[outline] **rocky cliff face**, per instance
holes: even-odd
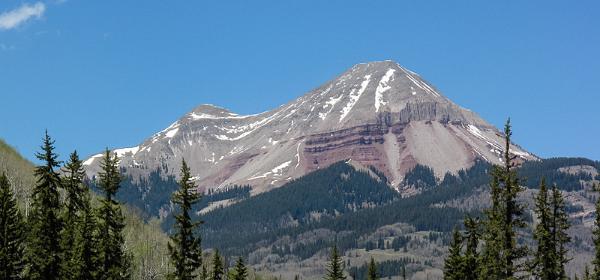
[[[114,150],[121,159],[121,166],[134,176],[147,174],[157,168],[162,168],[169,173],[177,175],[183,158],[188,162],[200,188],[212,188],[235,184],[250,184],[259,192],[278,186],[292,179],[335,162],[349,159],[364,165],[373,165],[386,174],[394,186],[400,182],[404,174],[418,163],[432,167],[438,176],[470,167],[477,158],[499,164],[503,147],[501,133],[474,113],[454,104],[418,75],[391,61],[357,64],[336,78],[299,98],[274,110],[254,115],[239,115],[214,105],[201,105],[166,128],[134,147]],[[100,155],[95,155],[85,162],[88,174],[93,175],[99,171]],[[517,146],[511,146],[511,152],[524,160],[532,160],[537,158]]]

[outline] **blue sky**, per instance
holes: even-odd
[[[243,114],[260,112],[274,108],[295,98],[360,62],[391,59],[420,74],[455,102],[478,113],[485,119],[500,127],[508,115],[513,119],[516,143],[541,156],[583,156],[600,160],[600,56],[599,1],[223,1],[84,1],[80,0],[24,1],[2,0],[0,7],[0,136],[29,158],[33,158],[46,128],[57,141],[56,145],[63,159],[75,148],[84,156],[109,148],[135,146],[145,138],[162,129],[199,104],[213,103]]]

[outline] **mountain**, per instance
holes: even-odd
[[[339,76],[291,102],[271,111],[253,115],[239,115],[214,105],[200,105],[163,130],[134,147],[115,150],[121,159],[121,167],[134,178],[146,177],[154,170],[161,169],[165,175],[178,175],[182,157],[187,161],[198,184],[203,188],[214,188],[231,185],[252,185],[255,193],[265,191],[308,173],[340,161],[350,159],[364,166],[373,166],[384,173],[393,186],[397,187],[406,173],[418,164],[431,167],[439,179],[447,172],[453,173],[471,166],[479,159],[492,163],[501,163],[502,133],[474,113],[455,104],[417,74],[390,60],[356,65]],[[85,161],[88,175],[93,176],[99,171],[100,155],[95,155]],[[523,160],[534,160],[538,158],[513,144],[510,151]]]

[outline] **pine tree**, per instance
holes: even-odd
[[[455,228],[453,232],[452,240],[449,249],[449,254],[445,261],[444,268],[444,280],[461,280],[465,278],[463,267],[463,257],[461,256],[462,244],[462,237],[459,231]]]
[[[248,279],[248,273],[247,268],[244,263],[243,258],[240,256],[237,261],[233,271],[231,280],[244,280]]]
[[[90,191],[86,188],[83,193],[81,199],[81,203],[80,222],[78,226],[74,243],[74,258],[77,259],[75,273],[73,279],[87,279],[91,280],[98,279],[98,271],[99,253],[97,249],[98,245],[98,240],[97,231],[98,231],[96,218],[91,203]]]
[[[78,228],[80,224],[80,219],[79,215],[82,208],[82,198],[85,188],[83,185],[83,181],[85,174],[82,163],[76,151],[70,155],[70,158],[63,169],[64,176],[62,179],[62,185],[66,192],[65,205],[63,212],[62,219],[64,224],[61,234],[61,248],[62,254],[61,275],[61,279],[79,279],[75,277],[79,273],[80,267],[79,260],[76,256],[76,251],[75,240],[78,234]]]
[[[196,190],[191,178],[190,170],[185,161],[183,159],[181,170],[181,179],[179,183],[180,189],[173,194],[172,201],[178,207],[179,213],[175,215],[175,227],[176,233],[171,236],[171,242],[167,245],[175,270],[169,275],[169,279],[186,280],[194,279],[197,275],[195,272],[202,264],[201,255],[201,241],[200,237],[194,235],[194,231],[201,222],[193,222],[190,214],[193,204],[199,201],[200,195]]]
[[[59,188],[62,188],[61,180],[59,175],[55,170],[59,165],[58,157],[54,152],[54,142],[46,131],[42,147],[42,152],[36,154],[36,156],[43,164],[35,167],[35,174],[37,181],[32,194],[32,205],[28,220],[29,233],[27,238],[26,255],[27,266],[25,271],[27,279],[59,279],[61,259],[60,244],[60,232],[62,228],[62,223],[60,219]]]
[[[554,265],[556,257],[551,231],[551,224],[552,214],[549,203],[548,192],[544,178],[542,178],[538,194],[535,198],[535,211],[538,221],[534,231],[533,237],[537,243],[537,247],[533,261],[533,274],[539,279],[547,280],[550,279],[557,279],[557,275],[555,275]]]
[[[378,273],[377,271],[377,267],[373,257],[371,257],[370,262],[368,266],[368,272],[367,279],[370,280],[375,280],[379,279]]]
[[[466,280],[473,280],[478,279],[479,271],[479,254],[477,250],[479,242],[480,233],[479,224],[478,220],[474,219],[470,217],[467,217],[464,223],[466,231],[466,248],[463,262],[464,278]]]
[[[566,212],[566,208],[563,196],[557,186],[553,184],[551,198],[552,215],[551,224],[551,229],[552,241],[556,258],[554,260],[554,272],[558,279],[567,279],[565,268],[566,263],[570,260],[567,255],[568,250],[566,246],[571,240],[567,232],[570,226],[568,219],[568,215]]]
[[[344,264],[342,259],[338,252],[337,247],[338,246],[334,245],[331,251],[329,262],[327,266],[327,273],[325,277],[325,280],[342,280],[346,279],[346,276],[344,276],[343,269]]]
[[[21,274],[24,264],[23,260],[24,238],[24,226],[22,218],[18,208],[16,200],[11,190],[9,180],[3,172],[0,176],[0,279],[21,279]]]
[[[223,279],[224,271],[223,263],[220,255],[218,249],[216,249],[213,256],[212,263],[212,268],[210,280],[221,280]]]
[[[107,148],[101,164],[102,171],[98,173],[99,179],[98,185],[104,194],[99,211],[100,224],[99,222],[100,232],[99,248],[100,254],[100,266],[99,279],[104,280],[111,280],[130,279],[129,269],[130,263],[129,257],[124,250],[124,240],[122,232],[125,226],[123,217],[119,203],[114,198],[120,186],[121,176],[118,167],[118,158],[116,154],[112,155]]]
[[[480,279],[514,279],[517,273],[524,271],[524,263],[523,258],[527,256],[528,251],[527,247],[517,244],[517,232],[527,226],[524,220],[524,208],[517,200],[518,195],[523,191],[513,163],[515,157],[509,153],[512,133],[509,119],[505,126],[505,148],[503,162],[505,166],[494,166],[491,173],[492,179],[490,184],[492,199],[492,206],[485,211],[486,217],[484,233],[484,240],[485,245],[483,251]]]

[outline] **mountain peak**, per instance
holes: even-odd
[[[193,119],[219,118],[223,118],[239,116],[232,112],[227,109],[211,104],[201,104],[192,110],[189,114]]]

